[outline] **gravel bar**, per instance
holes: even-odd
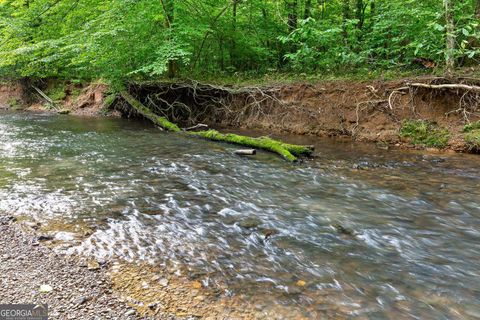
[[[1,275],[0,298],[0,304],[17,304],[21,303],[32,304],[47,304],[49,309],[49,319],[148,319],[139,315],[118,298],[112,290],[110,281],[105,264],[97,270],[90,270],[77,258],[57,254],[51,249],[40,244],[34,235],[22,230],[13,217],[0,216],[0,271]],[[158,319],[172,318],[160,316]]]

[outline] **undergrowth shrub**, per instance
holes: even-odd
[[[430,147],[444,148],[447,144],[449,140],[450,136],[450,132],[445,128],[441,128],[435,123],[423,120],[407,120],[403,122],[402,127],[400,131],[400,136],[403,138],[407,138],[415,145],[420,145]]]

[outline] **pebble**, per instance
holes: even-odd
[[[39,224],[37,222],[29,221],[25,221],[24,224],[25,225],[28,227],[32,228],[33,229],[37,229],[39,228]]]
[[[89,300],[87,297],[82,296],[78,298],[74,301],[75,306],[76,305],[81,305],[83,304]]]
[[[168,286],[169,282],[168,279],[164,278],[160,280],[159,283],[160,285],[164,287]]]
[[[250,217],[246,218],[241,221],[240,221],[239,225],[244,228],[249,229],[255,228],[259,226],[262,222],[258,219],[254,217]]]
[[[0,273],[3,277],[0,281],[0,300],[4,303],[15,303],[19,301],[36,302],[41,299],[42,303],[48,303],[50,319],[113,319],[117,320],[140,319],[139,315],[128,306],[126,302],[122,302],[111,289],[110,277],[106,270],[101,269],[96,273],[80,267],[80,262],[78,258],[69,258],[62,254],[55,254],[53,250],[37,242],[37,236],[23,230],[23,224],[0,223]],[[177,319],[161,313],[157,315],[162,319]],[[0,221],[4,221],[4,217],[0,213]],[[142,319],[154,319],[145,315]],[[30,224],[38,227],[37,222]],[[126,312],[131,312],[128,317]]]
[[[93,270],[97,270],[100,269],[100,264],[95,260],[89,260],[87,263],[87,269],[93,271]]]
[[[134,315],[136,312],[136,311],[132,309],[132,310],[127,311],[125,314],[127,317],[130,316]]]
[[[48,293],[52,291],[53,291],[53,287],[49,285],[44,284],[40,286],[39,292],[44,293]]]
[[[148,308],[151,309],[156,309],[156,308],[158,304],[156,303],[150,303],[149,305],[148,303]]]

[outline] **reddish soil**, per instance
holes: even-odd
[[[480,117],[474,113],[479,106],[479,98],[463,91],[447,90],[417,89],[403,90],[397,93],[395,90],[406,86],[412,79],[391,81],[331,81],[314,84],[301,83],[261,88],[267,95],[258,92],[253,95],[244,92],[232,94],[227,106],[208,107],[192,106],[192,113],[195,117],[195,122],[202,122],[212,125],[265,130],[274,133],[290,133],[303,135],[330,136],[343,136],[362,141],[378,142],[408,146],[407,141],[402,141],[399,132],[402,122],[407,119],[421,119],[435,122],[441,127],[446,128],[452,133],[447,149],[458,151],[468,151],[461,132],[467,120],[460,106],[469,107],[468,121],[478,121]],[[62,104],[74,114],[85,116],[97,116],[101,114],[107,86],[103,84],[92,84],[82,88],[79,96],[74,99],[71,85],[65,89],[66,97]],[[0,85],[0,108],[8,108],[9,103],[14,100],[22,101],[25,89],[19,84]],[[195,99],[191,99],[192,92],[184,91],[182,93],[170,92],[171,99],[178,100],[186,104],[194,104]],[[446,79],[438,78],[413,79],[417,82],[440,83]],[[42,102],[29,104],[29,110],[43,110]],[[209,91],[225,96],[225,92],[217,89]],[[119,112],[112,115],[119,116]]]
[[[21,85],[19,84],[1,84],[0,82],[0,110],[4,109],[8,109],[14,104],[21,102],[23,98],[23,89]]]
[[[396,81],[372,81],[364,82],[342,81],[333,81],[315,84],[301,84],[287,85],[276,88],[278,101],[266,103],[260,112],[245,111],[245,101],[240,99],[236,104],[238,111],[244,113],[243,117],[233,116],[235,110],[228,116],[218,119],[221,124],[229,126],[233,125],[253,129],[262,129],[274,132],[284,132],[322,136],[347,136],[360,141],[380,142],[407,145],[399,136],[402,121],[409,119],[420,119],[435,122],[441,127],[447,128],[452,134],[447,149],[465,152],[467,148],[461,131],[466,122],[463,112],[459,111],[460,105],[468,106],[470,111],[479,107],[477,97],[468,97],[464,91],[421,89],[404,90],[391,94],[396,89],[405,87],[409,80],[398,80]],[[479,115],[469,114],[468,121],[476,121],[480,119]],[[433,79],[415,79],[419,82],[429,82]]]
[[[85,116],[98,116],[102,114],[103,102],[105,97],[105,93],[108,88],[105,84],[94,83],[87,86],[79,87],[72,84],[65,87],[65,96],[64,100],[58,103],[58,108],[70,110],[70,114]],[[42,112],[56,112],[55,109],[48,108],[46,102],[34,93],[32,89],[26,87],[20,83],[8,83],[4,84],[0,84],[0,109],[17,109],[22,106],[24,110]],[[75,89],[80,91],[79,96],[74,96]],[[118,112],[112,114],[119,116]]]

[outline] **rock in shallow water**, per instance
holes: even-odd
[[[262,222],[262,221],[254,217],[248,217],[239,222],[239,226],[244,227],[242,228],[250,229],[258,227]]]

